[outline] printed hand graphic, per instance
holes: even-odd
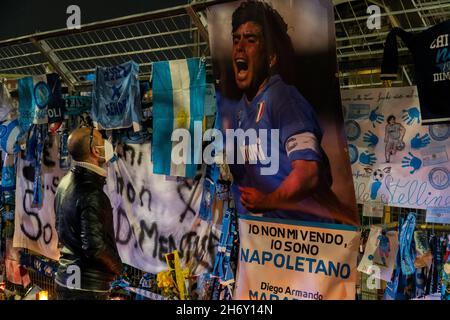
[[[378,144],[379,140],[377,136],[372,132],[370,130],[366,133],[365,134],[363,138],[363,141],[368,143],[368,147],[374,147]]]
[[[406,156],[403,158],[402,163],[402,167],[406,168],[409,167],[413,168],[414,169],[410,171],[410,174],[414,174],[422,165],[422,161],[418,158],[414,156],[410,151],[409,153],[408,153],[410,157]]]
[[[360,163],[366,165],[371,166],[376,163],[377,158],[376,158],[374,153],[362,152],[359,159]]]
[[[414,149],[418,149],[426,147],[430,142],[430,138],[428,134],[424,134],[421,138],[419,133],[417,133],[411,141],[411,147]]]
[[[372,123],[373,127],[375,128],[376,123],[380,124],[382,123],[384,119],[384,115],[377,113],[377,111],[379,108],[380,107],[376,107],[375,109],[371,111],[369,115],[369,119]]]
[[[403,110],[403,114],[402,118],[404,122],[405,121],[407,125],[411,125],[415,120],[418,123],[420,123],[420,112],[418,108],[416,107],[411,107],[413,108],[405,109]]]

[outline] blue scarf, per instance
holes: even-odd
[[[212,206],[216,190],[217,181],[218,181],[220,173],[218,166],[214,164],[206,166],[206,169],[205,180],[204,180],[202,197],[200,206],[199,217],[203,220],[211,222],[213,217]]]
[[[225,212],[222,222],[222,230],[218,248],[218,253],[217,251],[213,272],[213,276],[218,277],[219,281],[215,281],[215,284],[213,290],[213,300],[219,300],[220,290],[219,291],[220,282],[226,282],[232,280],[234,277],[230,259],[236,232],[236,212],[234,208],[228,208]],[[229,297],[231,297],[231,292],[224,292]]]
[[[42,170],[42,159],[44,147],[44,142],[47,135],[47,125],[38,125],[37,132],[37,144],[35,156],[35,173],[33,189],[33,205],[37,205],[38,207],[42,206],[43,199],[42,188],[42,176],[41,178]]]
[[[407,218],[404,224],[402,225],[400,233],[400,252],[401,266],[403,274],[407,276],[415,273],[415,268],[414,264],[415,256],[415,249],[413,248],[414,232],[416,221],[416,217],[414,213],[410,213]]]

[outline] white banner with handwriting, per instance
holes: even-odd
[[[60,181],[67,172],[59,167],[59,140],[57,135],[49,135],[45,144],[42,161],[42,190],[43,202],[41,207],[37,207],[33,205],[34,183],[35,167],[32,163],[22,158],[20,153],[17,156],[17,177],[15,205],[15,228],[13,242],[14,248],[26,248],[53,260],[59,260],[58,236],[55,224],[55,220],[54,201],[57,187]]]
[[[359,240],[359,233],[356,228],[351,226],[293,221],[244,216],[239,219],[240,244],[238,269],[234,299],[239,300],[354,300],[356,292],[357,259]]]
[[[184,265],[189,266],[192,273],[197,274],[212,270],[220,234],[211,223],[201,220],[198,215],[202,190],[202,181],[196,182],[186,179],[177,180],[163,175],[152,174],[151,147],[149,143],[143,144],[124,144],[116,149],[118,160],[109,166],[106,190],[112,203],[116,243],[121,258],[123,262],[146,272],[157,273],[167,269],[165,254],[178,250]]]
[[[357,203],[378,202],[396,207],[417,208],[426,209],[432,207],[442,208],[450,206],[450,164],[449,160],[450,142],[450,124],[421,125],[420,107],[416,87],[399,87],[395,88],[383,88],[348,90],[342,90],[342,99],[349,155],[352,165]]]

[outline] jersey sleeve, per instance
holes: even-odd
[[[290,161],[299,160],[318,161],[322,161],[322,153],[320,145],[320,141],[322,137],[322,133],[313,108],[305,98],[298,92],[296,88],[289,86],[284,90],[278,90],[277,96],[271,96],[271,119],[273,128],[279,129],[281,146],[286,152]]]

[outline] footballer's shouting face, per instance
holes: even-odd
[[[263,84],[269,74],[269,61],[261,26],[260,25],[250,21],[240,25],[238,29],[233,32],[233,46],[232,55],[235,78],[236,83],[239,89],[245,91],[248,98],[252,98],[257,92]]]

